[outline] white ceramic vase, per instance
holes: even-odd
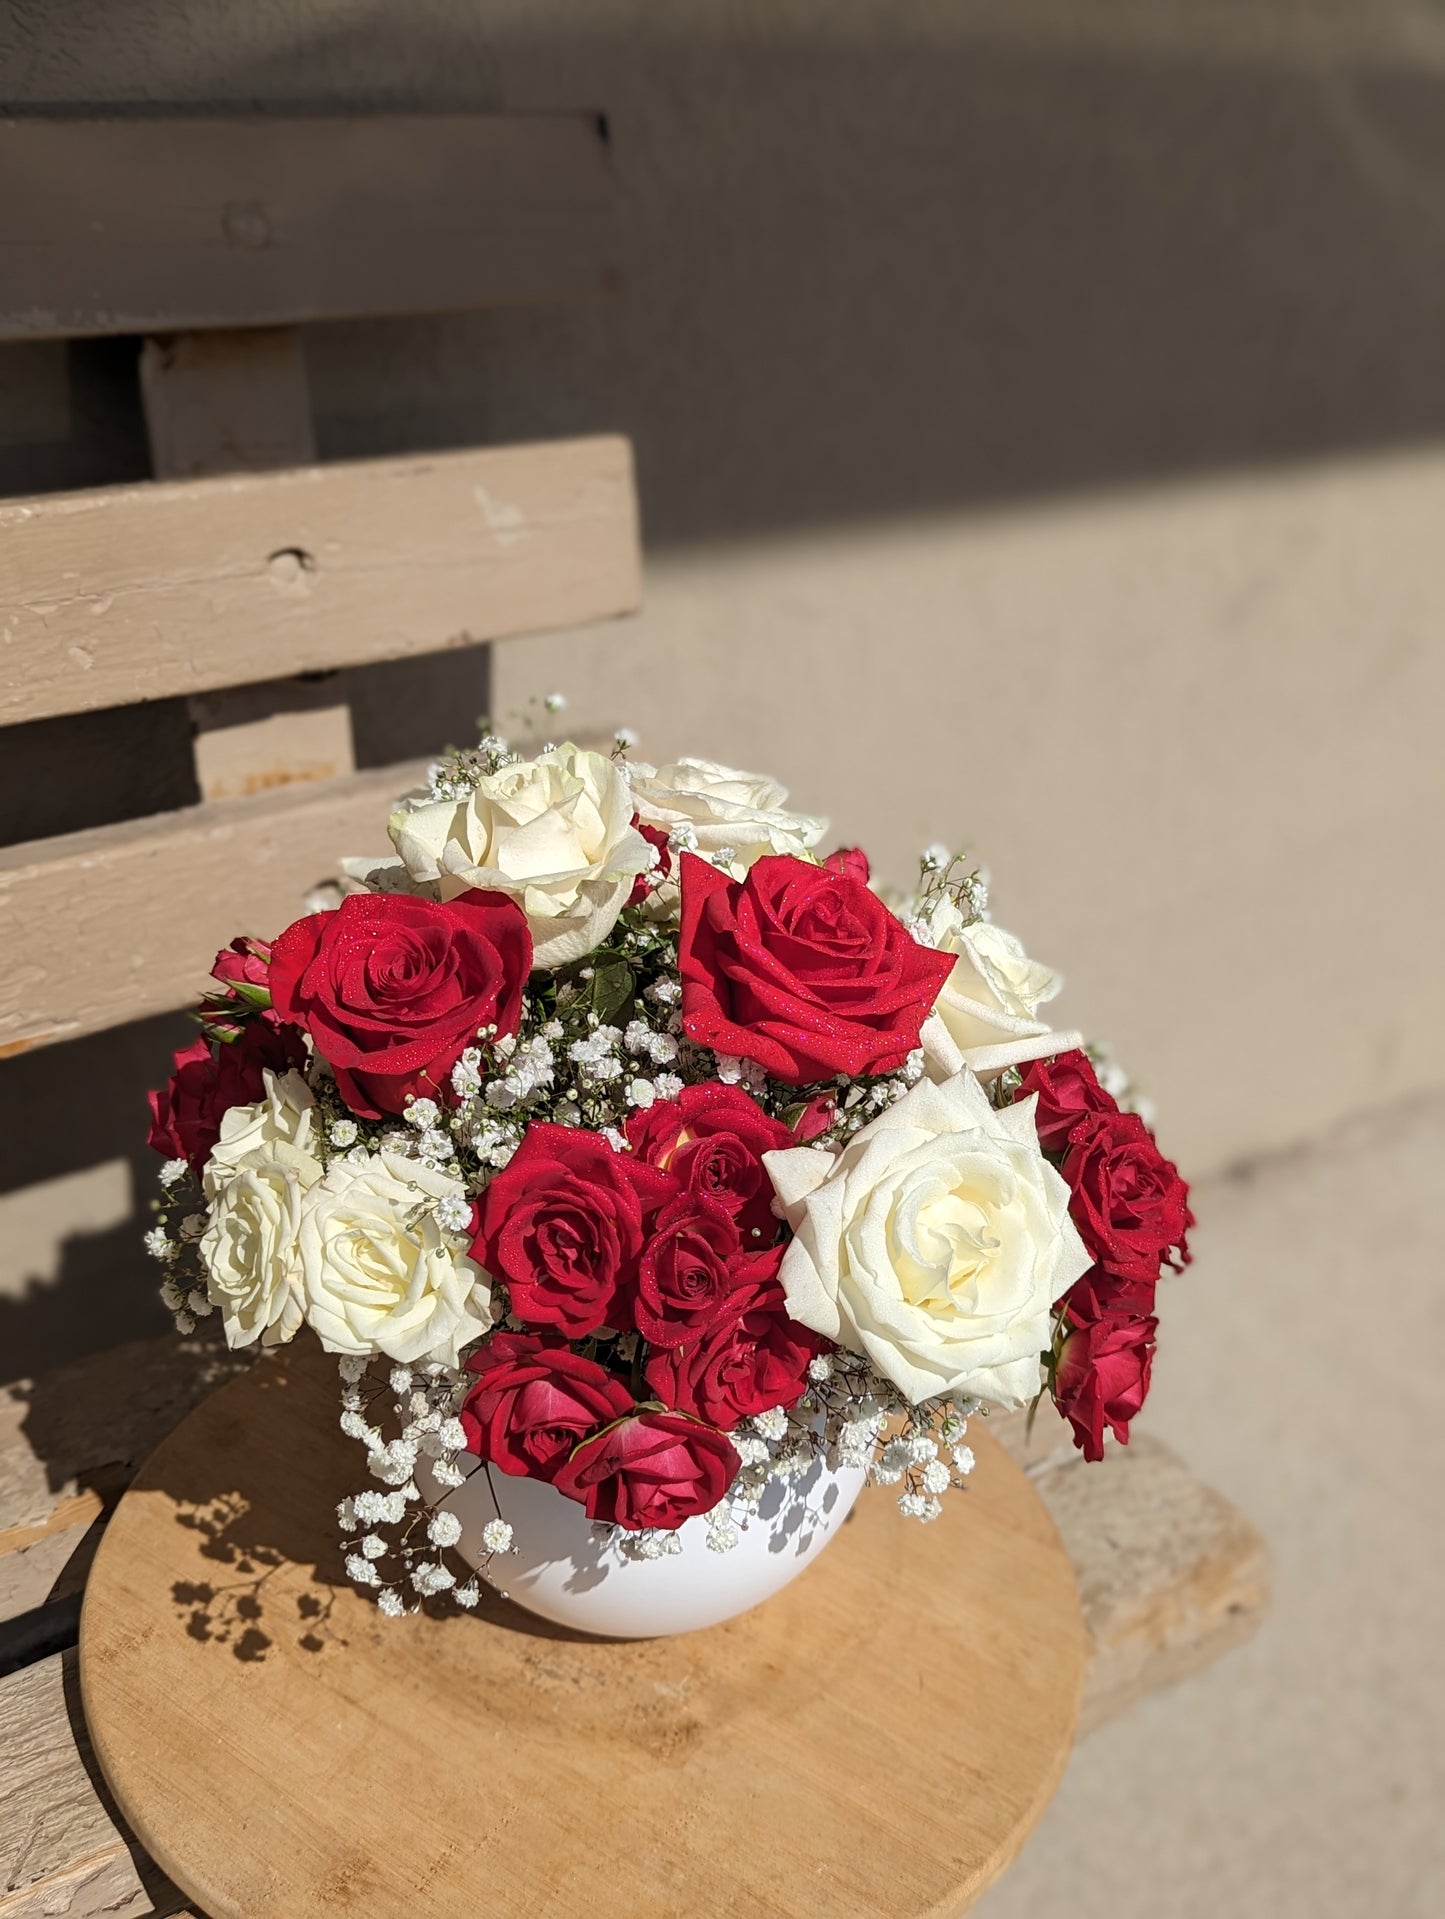
[[[734,1548],[720,1553],[708,1546],[706,1516],[690,1518],[679,1528],[680,1550],[652,1560],[632,1559],[597,1537],[583,1507],[545,1483],[475,1466],[462,1486],[435,1500],[438,1509],[454,1512],[463,1525],[458,1553],[479,1570],[488,1558],[480,1534],[498,1516],[512,1526],[514,1551],[494,1558],[483,1574],[498,1591],[537,1615],[579,1632],[623,1638],[674,1635],[717,1624],[752,1608],[779,1591],[806,1568],[841,1527],[866,1482],[866,1467],[830,1469],[820,1460],[793,1482],[772,1481]],[[457,1463],[466,1471],[473,1462],[464,1454]]]

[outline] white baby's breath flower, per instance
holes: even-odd
[[[921,1477],[921,1481],[924,1491],[931,1495],[940,1494],[948,1490],[951,1484],[951,1475],[947,1466],[936,1459],[924,1468]]]
[[[455,1577],[448,1568],[433,1562],[422,1561],[411,1568],[410,1580],[413,1587],[420,1596],[429,1597],[450,1589],[456,1584]]]
[[[513,1527],[498,1517],[484,1525],[481,1536],[483,1546],[488,1553],[498,1554],[510,1551],[513,1539]]]
[[[455,1588],[452,1596],[455,1603],[466,1610],[474,1609],[478,1604],[481,1596],[479,1582],[474,1578]]]
[[[187,1160],[181,1158],[170,1158],[163,1163],[158,1176],[162,1186],[171,1187],[180,1181],[189,1171]]]
[[[428,1525],[428,1537],[432,1544],[440,1548],[454,1547],[462,1537],[462,1524],[456,1514],[449,1511],[439,1511],[434,1513]]]
[[[152,1257],[163,1262],[167,1262],[175,1258],[178,1249],[162,1227],[154,1227],[146,1232],[143,1242],[146,1250]]]
[[[384,1557],[388,1549],[386,1541],[378,1534],[367,1534],[361,1541],[359,1550],[366,1559],[373,1561]]]
[[[404,1601],[399,1593],[393,1588],[386,1588],[379,1593],[377,1599],[377,1607],[382,1614],[389,1617],[401,1617],[405,1611]]]
[[[358,1554],[347,1556],[345,1563],[347,1575],[357,1586],[377,1586],[381,1585],[380,1576],[374,1564],[368,1559]]]
[[[339,1149],[345,1149],[354,1145],[359,1135],[359,1129],[355,1120],[347,1117],[333,1119],[328,1128],[328,1138],[331,1144]]]

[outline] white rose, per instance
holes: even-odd
[[[219,1139],[212,1149],[203,1173],[203,1184],[208,1197],[214,1197],[253,1153],[271,1149],[281,1141],[314,1158],[314,1099],[305,1081],[295,1069],[279,1075],[267,1069],[263,1076],[267,1094],[260,1102],[230,1107],[222,1117]]]
[[[1032,1399],[1042,1383],[1040,1356],[1051,1340],[1051,1305],[1091,1263],[1068,1214],[1069,1189],[1038,1149],[1031,1098],[997,1112],[971,1073],[941,1085],[925,1080],[853,1137],[835,1158],[804,1146],[763,1155],[785,1218],[794,1233],[779,1273],[792,1317],[850,1350],[863,1354],[915,1404],[955,1389],[1007,1407]]]
[[[249,1155],[210,1204],[208,1224],[198,1244],[207,1272],[207,1295],[219,1309],[228,1346],[236,1350],[259,1341],[265,1347],[290,1341],[303,1320],[299,1239],[302,1202],[308,1187],[322,1175],[320,1164],[283,1140]]]
[[[946,1081],[965,1067],[982,1075],[1081,1046],[1083,1037],[1076,1032],[1056,1032],[1036,1017],[1037,1008],[1062,990],[1062,976],[1028,957],[1021,943],[1012,935],[984,920],[967,923],[955,900],[945,895],[932,907],[920,936],[937,950],[958,956],[921,1036],[931,1077]]]
[[[613,928],[638,874],[649,870],[653,850],[631,824],[633,808],[627,781],[607,757],[567,744],[482,778],[465,800],[409,801],[392,816],[388,828],[411,886],[433,888],[444,901],[473,888],[503,892],[516,901],[528,919],[537,967],[555,968],[590,953]],[[381,890],[396,890],[402,876],[382,866],[368,872],[367,881]]]
[[[431,1357],[456,1365],[459,1347],[480,1336],[490,1323],[490,1292],[483,1274],[460,1250],[460,1239],[442,1228],[435,1209],[438,1201],[466,1198],[461,1181],[385,1150],[361,1162],[335,1161],[306,1196],[300,1218],[300,1259],[306,1318],[328,1351],[358,1355],[382,1353],[403,1364]]]
[[[679,827],[691,827],[698,851],[708,856],[730,847],[734,877],[740,877],[759,858],[772,854],[803,856],[827,833],[828,820],[784,810],[788,790],[770,779],[697,758],[684,758],[659,768],[634,762],[631,771],[632,796],[640,821],[670,834]]]
[[[254,1104],[229,1108],[202,1177],[208,1200],[208,1222],[198,1244],[208,1275],[207,1292],[221,1314],[227,1344],[234,1349],[260,1341],[265,1347],[290,1340],[303,1320],[298,1228],[304,1194],[322,1177],[323,1167],[313,1151],[314,1112],[311,1094],[298,1072],[277,1075],[266,1072],[267,1098]]]

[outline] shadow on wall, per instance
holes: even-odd
[[[594,105],[607,111],[617,186],[622,290],[608,303],[312,328],[306,349],[321,446],[327,458],[618,428],[634,438],[648,545],[657,549],[906,515],[975,512],[1028,499],[1439,439],[1445,428],[1445,66],[1389,58],[1389,4],[1359,0],[1360,50],[1329,49],[1295,8],[1260,0],[1235,46],[1209,46],[1198,8],[1111,9],[1119,36],[1042,0],[998,8],[898,0],[887,9],[782,1],[766,11],[702,0],[683,17],[623,0],[562,4],[417,0],[411,5],[179,11],[142,0],[76,0],[62,21],[37,8],[0,37],[0,99],[12,111],[534,111]],[[172,1025],[154,1023],[0,1065],[7,1187],[121,1155],[147,1198],[155,1169],[141,1142],[144,1087],[164,1074]],[[0,1373],[162,1323],[138,1235],[143,1223],[68,1242],[58,1282],[0,1302]],[[85,485],[146,470],[132,345],[72,348],[65,440],[3,441],[2,482],[13,489]],[[463,660],[411,662],[369,702],[362,759],[380,765],[439,739],[477,711]],[[154,713],[150,746],[67,827],[185,802],[194,792],[183,714]],[[24,794],[65,747],[10,737],[0,816],[28,832]],[[121,766],[134,721],[117,715],[113,758]]]
[[[135,1213],[97,1231],[67,1232],[64,1219],[55,1222],[59,1259],[50,1275],[7,1271],[0,1286],[0,1384],[133,1337],[166,1331],[171,1322],[157,1295],[159,1271],[140,1246],[160,1160],[146,1145],[146,1090],[164,1079],[172,1051],[188,1043],[196,1030],[184,1015],[141,1021],[103,1034],[0,1062],[0,1109],[7,1147],[0,1163],[0,1199],[41,1182],[57,1182],[64,1193],[63,1177],[118,1159],[128,1162]]]

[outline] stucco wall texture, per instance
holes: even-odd
[[[623,4],[623,0],[333,0],[245,5],[13,0],[0,11],[0,105],[11,111],[603,109],[617,177],[621,286],[611,300],[574,307],[312,328],[306,354],[325,457],[618,428],[636,442],[647,551],[648,605],[636,621],[492,649],[493,714],[560,686],[578,732],[632,724],[652,758],[690,749],[774,772],[901,880],[924,842],[965,837],[994,872],[996,916],[1068,977],[1059,1016],[1108,1038],[1158,1100],[1164,1144],[1199,1175],[1301,1139],[1445,1079],[1445,1030],[1419,1011],[1444,931],[1434,855],[1445,777],[1436,737],[1445,684],[1445,14],[1425,0],[1123,0],[1104,9],[1052,0]],[[108,1338],[129,1326],[149,1288],[122,1195],[145,1172],[137,1100],[164,1063],[158,1027],[0,1067],[0,1126],[25,1140],[2,1178],[0,1328],[43,1358],[76,1336],[61,1299],[110,1275]],[[18,348],[0,460],[8,490],[120,477],[144,457],[115,372],[74,366],[68,407],[61,348]],[[487,696],[484,660],[417,667],[405,723],[460,733]],[[60,1179],[79,1244],[57,1244],[40,1176]]]

